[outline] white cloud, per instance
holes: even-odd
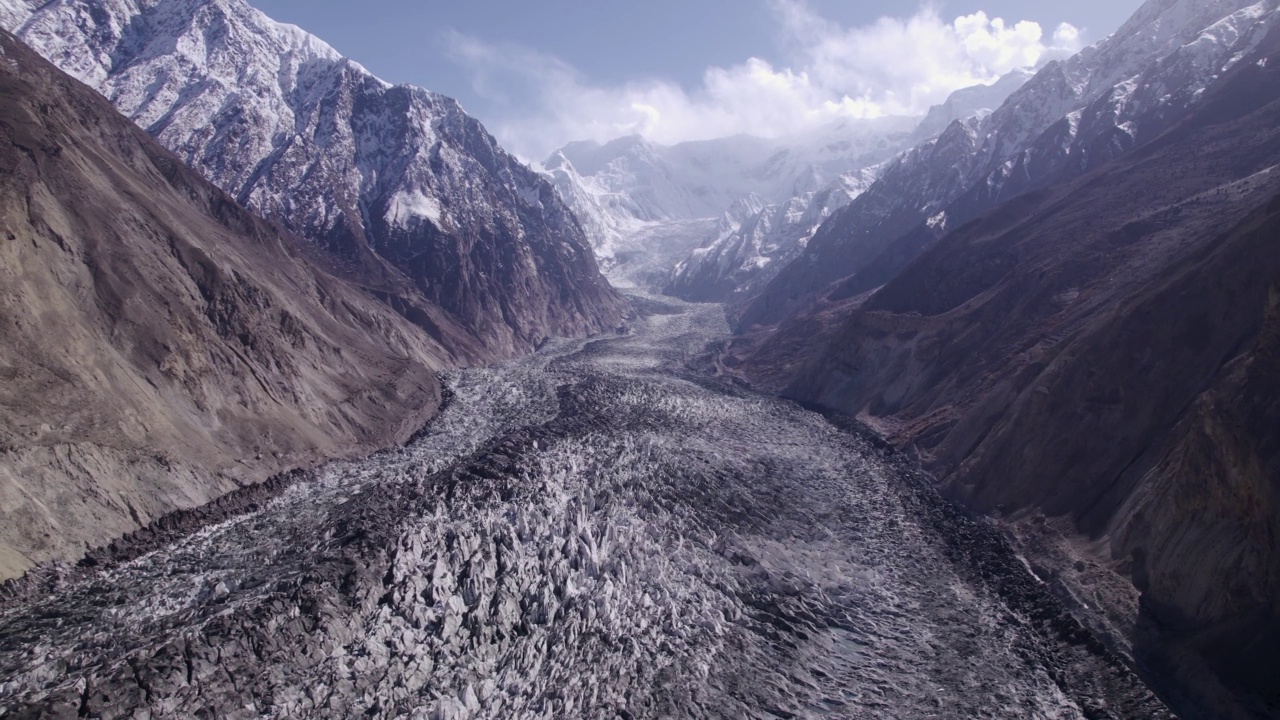
[[[789,57],[784,68],[754,57],[730,67],[707,67],[698,86],[687,90],[673,81],[654,79],[602,87],[556,57],[523,47],[493,44],[455,33],[449,44],[453,58],[471,71],[476,92],[511,112],[509,116],[485,119],[503,143],[524,157],[540,159],[565,142],[581,139],[604,141],[637,132],[661,144],[742,134],[776,136],[799,131],[836,119],[922,113],[956,89],[990,81],[1017,67],[1032,66],[1076,52],[1082,45],[1079,30],[1064,22],[1047,41],[1039,24],[1028,21],[1010,22],[979,12],[946,23],[933,8],[924,8],[908,18],[883,18],[866,26],[846,28],[818,16],[801,0],[771,0]]]

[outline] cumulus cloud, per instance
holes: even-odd
[[[476,92],[512,114],[485,120],[505,144],[526,158],[541,158],[567,141],[582,139],[604,141],[636,132],[663,144],[743,133],[771,137],[797,132],[841,118],[873,118],[889,115],[920,114],[958,88],[989,82],[1018,67],[1034,66],[1074,53],[1082,47],[1079,30],[1064,22],[1048,38],[1038,23],[1027,21],[1010,22],[979,12],[946,21],[930,6],[906,18],[885,17],[866,26],[847,28],[816,15],[802,0],[771,0],[788,60],[780,66],[755,56],[729,67],[707,67],[698,86],[687,89],[669,80],[651,79],[607,87],[592,83],[582,72],[553,56],[525,47],[493,44],[457,33],[450,40],[450,55],[470,70]]]

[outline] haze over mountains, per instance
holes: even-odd
[[[638,135],[565,145],[534,170],[515,159],[453,100],[423,89],[388,85],[303,30],[274,22],[241,0],[0,0],[0,151],[0,338],[0,519],[0,575],[63,560],[280,472],[404,443],[457,394],[455,413],[404,454],[356,462],[289,497],[288,542],[254,556],[256,524],[207,533],[171,556],[158,539],[190,519],[164,520],[74,568],[46,565],[8,590],[2,622],[75,657],[75,631],[44,626],[51,597],[77,603],[76,618],[98,617],[94,597],[146,598],[159,630],[131,629],[127,672],[108,638],[65,678],[35,646],[0,637],[0,664],[22,677],[0,689],[32,712],[197,712],[250,696],[257,715],[432,712],[494,717],[515,707],[651,716],[740,716],[768,703],[772,715],[817,716],[817,708],[918,716],[920,698],[965,697],[1001,716],[1125,717],[1270,718],[1280,714],[1280,145],[1280,0],[1149,0],[1113,35],[1071,57],[959,91],[921,117],[842,121],[810,134],[770,139],[742,136],[664,146]],[[601,669],[626,667],[616,648],[652,648],[662,634],[680,640],[668,658],[712,657],[667,700],[602,699],[572,683],[548,647]],[[195,589],[161,583],[165,597],[111,583],[174,575],[146,559],[117,577],[105,560],[159,548],[155,563],[236,546],[254,558]],[[966,622],[1017,658],[1016,701],[952,673]],[[873,587],[923,608],[947,646],[925,647],[860,614]],[[874,704],[862,661],[906,646],[919,657],[892,659],[906,683],[895,703]],[[934,576],[914,577],[921,565],[856,566],[868,537],[916,543]],[[739,687],[725,637],[757,668],[794,668],[763,688]],[[261,622],[274,623],[308,656],[294,663]],[[228,618],[216,633],[187,646],[189,631],[212,616]],[[644,547],[680,566],[656,569],[624,547]],[[675,527],[678,543],[629,529]],[[865,535],[844,516],[846,505],[869,519]],[[516,364],[438,375],[534,354]],[[826,413],[821,421],[771,394]],[[947,500],[982,520],[959,522]],[[262,508],[251,486],[239,502]]]

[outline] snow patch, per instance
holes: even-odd
[[[1065,290],[1052,297],[1052,301],[1060,305],[1068,306],[1078,300],[1081,294],[1080,290],[1076,286]]]
[[[527,205],[534,207],[541,208],[542,206],[539,188],[531,186],[522,183],[517,185],[517,192],[521,200]]]
[[[443,215],[443,210],[437,198],[430,197],[418,191],[401,191],[394,195],[389,204],[386,219],[393,225],[400,227],[407,227],[411,218],[425,218],[440,228]]]
[[[16,34],[22,25],[30,16],[32,11],[29,3],[25,0],[0,0],[0,26]]]

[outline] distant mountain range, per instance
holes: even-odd
[[[658,224],[727,218],[728,223],[744,207],[760,204],[756,212],[775,211],[780,204],[807,205],[820,192],[824,198],[838,197],[866,182],[866,169],[886,160],[905,147],[919,119],[894,117],[874,120],[840,122],[813,134],[776,139],[741,136],[662,147],[635,135],[603,144],[586,142],[572,143],[556,152],[542,164],[552,181],[580,219],[603,263],[611,266],[621,257],[653,250],[635,241]],[[684,281],[677,280],[672,287],[725,286],[733,281],[714,272],[709,278],[693,277],[703,267],[697,263],[685,266]],[[668,259],[668,264],[677,261],[695,247],[725,241],[723,226],[707,237],[691,237]],[[760,260],[754,256],[738,258],[739,280],[755,273],[749,269]],[[695,290],[687,297],[718,298],[724,293]],[[793,243],[774,242],[786,245],[785,255]]]
[[[752,297],[801,252],[823,221],[867,189],[888,161],[915,144],[940,134],[953,121],[990,113],[1032,76],[1030,70],[1018,69],[992,84],[959,90],[925,116],[840,121],[810,133],[773,139],[742,136],[663,147],[634,135],[607,143],[577,142],[560,149],[544,162],[544,169],[579,218],[602,261],[611,268],[619,259],[656,252],[650,241],[656,225],[685,223],[698,219],[715,221],[713,227],[704,237],[692,236],[659,261],[674,266],[669,277],[659,283],[668,293],[688,300],[741,302]]]

